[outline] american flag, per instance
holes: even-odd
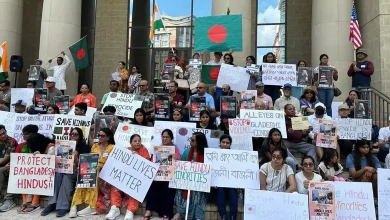
[[[351,41],[352,42],[355,49],[356,49],[362,46],[362,39],[359,27],[359,23],[358,22],[356,8],[353,0],[352,11],[352,12],[350,24],[350,30],[349,41]]]

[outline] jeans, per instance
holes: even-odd
[[[326,112],[328,116],[332,117],[332,108],[331,108],[334,96],[334,92],[333,88],[317,88],[319,101],[323,103],[326,107]]]
[[[229,197],[229,204],[230,214],[230,218],[235,217],[237,217],[238,207],[238,193],[237,189],[231,188],[223,188],[219,187],[217,190],[217,201],[218,211],[221,217],[222,219],[222,217],[227,215],[225,200],[225,198],[226,191]]]
[[[379,147],[379,151],[377,155],[378,158],[380,162],[385,162],[385,159],[387,155],[389,152],[390,145],[388,144],[383,145],[385,146]]]
[[[292,96],[298,99],[300,99],[300,97],[301,97],[303,93],[303,89],[305,88],[302,87],[293,87],[292,94]]]

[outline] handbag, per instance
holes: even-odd
[[[175,80],[178,84],[178,88],[181,89],[189,89],[189,84],[187,80],[185,79],[175,79]]]
[[[341,90],[336,87],[334,87],[334,96],[337,97],[341,95],[342,94]]]

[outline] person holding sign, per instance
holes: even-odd
[[[73,196],[71,207],[69,215],[70,218],[74,218],[78,216],[87,216],[96,214],[97,204],[98,199],[102,200],[103,195],[99,192],[99,188],[103,181],[98,179],[97,182],[98,182],[96,188],[76,188],[75,192]],[[91,148],[91,153],[95,153],[99,154],[98,169],[97,167],[99,173],[107,160],[109,155],[115,146],[114,137],[112,131],[108,128],[102,128],[98,134],[99,142],[94,144]],[[80,205],[84,203],[88,205],[84,210],[77,212],[77,205]]]
[[[319,102],[317,98],[317,91],[314,87],[310,87],[310,86],[304,88],[302,96],[300,98],[300,105],[303,116],[308,116],[314,114],[315,110],[315,105]]]
[[[190,197],[188,197],[188,190],[177,190],[175,197],[175,205],[177,213],[173,218],[173,220],[179,220],[186,215],[187,200],[190,199],[188,210],[188,219],[204,219],[205,210],[209,194],[204,192],[195,191],[191,191]],[[182,161],[190,161],[202,163],[204,162],[204,149],[208,147],[206,136],[200,132],[194,132],[191,138],[190,144],[190,148],[185,150],[182,155],[181,158]]]
[[[312,128],[312,129],[309,134],[309,138],[312,139],[312,143],[315,147],[316,145],[316,141],[318,130],[319,124],[319,120],[322,119],[327,120],[331,120],[333,119],[329,116],[327,114],[325,105],[322,103],[320,102],[315,105],[315,114],[309,116],[308,119],[309,123]],[[316,147],[317,154],[318,158],[322,158],[323,154],[323,149],[320,147]]]
[[[206,92],[206,85],[203,83],[201,82],[197,84],[196,90],[197,88],[197,93],[191,96],[194,97],[205,97],[206,101],[206,109],[213,112],[215,111],[215,105],[214,101],[213,96],[212,96]],[[189,109],[191,106],[190,107],[191,101],[191,99],[189,99],[189,100],[185,107]]]
[[[290,83],[286,83],[283,87],[283,96],[279,98],[275,101],[274,108],[276,110],[284,110],[284,109],[287,104],[291,104],[295,107],[296,111],[300,112],[300,101],[296,98],[292,96],[292,86]]]
[[[146,112],[142,108],[138,108],[134,113],[134,119],[133,119],[131,124],[143,126],[153,127],[153,124],[147,120]]]
[[[327,148],[329,149],[324,149],[324,154],[318,167],[320,172],[320,174],[324,180],[329,181],[334,181],[338,179],[340,174],[343,172],[343,166],[338,162],[339,156],[336,150],[331,148]]]
[[[354,118],[355,116],[355,100],[356,102],[359,98],[359,92],[353,89],[349,92],[349,96],[346,99],[344,104],[348,105],[350,114],[347,116],[350,118]]]
[[[322,180],[322,177],[314,172],[315,162],[313,157],[309,156],[305,156],[302,160],[301,166],[302,164],[303,169],[302,171],[296,174],[295,179],[296,177],[297,192],[301,194],[308,194],[309,192],[309,183],[312,182],[318,182]]]
[[[141,80],[139,84],[140,91],[137,94],[141,96],[145,97],[142,104],[142,107],[146,114],[150,121],[151,119],[152,121],[152,115],[153,115],[155,111],[154,104],[155,106],[154,95],[153,93],[149,91],[149,82],[146,80]]]
[[[123,194],[120,190],[113,186],[111,186],[110,198],[111,204],[111,208],[105,219],[114,219],[120,215],[120,208],[122,204],[122,194]],[[148,151],[141,143],[141,139],[140,135],[136,134],[133,134],[130,138],[130,144],[131,146],[127,148],[132,151],[132,153],[138,154],[139,155],[148,160],[150,160],[150,156]],[[125,196],[124,200],[126,201],[127,206],[127,210],[126,215],[124,219],[127,220],[133,220],[134,216],[134,215],[137,211],[140,203],[135,199],[129,196]]]
[[[103,97],[102,96],[101,104],[101,108],[103,108],[103,106],[104,106],[107,99],[110,93],[111,92],[119,93],[123,93],[120,91],[118,91],[119,87],[119,82],[115,80],[111,80],[110,83],[110,88],[109,86],[110,91],[110,92],[109,92],[105,93]]]
[[[279,98],[280,96],[280,86],[270,85],[266,85],[264,88],[264,92],[270,96],[271,98],[271,100],[275,100]],[[272,52],[268,52],[267,54],[263,56],[263,63],[277,63],[276,57]],[[261,66],[261,70],[262,72],[262,68]],[[273,106],[273,103],[272,104]]]
[[[200,122],[197,122],[196,124],[196,128],[208,129],[213,130],[217,130],[217,126],[215,124],[211,124],[210,121],[210,116],[211,118],[210,112],[206,110],[202,110],[200,113]]]
[[[80,88],[80,91],[81,93],[77,95],[76,96],[72,102],[70,103],[70,107],[71,107],[76,104],[82,102],[86,103],[88,107],[91,107],[96,108],[96,97],[92,94],[90,92],[89,86],[87,83],[83,83]]]

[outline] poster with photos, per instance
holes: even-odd
[[[334,68],[329,66],[319,66],[318,71],[319,69],[318,78],[318,87],[323,88],[333,88],[333,72]]]
[[[206,98],[204,97],[195,96],[191,96],[190,101],[190,116],[189,120],[192,121],[200,121],[200,113],[201,111],[206,109]]]
[[[39,79],[41,68],[41,66],[39,65],[30,65],[29,74],[28,80],[38,81]]]
[[[56,162],[55,171],[59,173],[72,174],[73,174],[74,170],[73,171],[74,159],[74,153],[76,145],[76,141],[60,140],[56,140],[55,145],[55,152],[56,157],[55,162]]]
[[[80,154],[79,157],[79,170],[77,179],[76,188],[96,188],[97,186],[97,170],[98,166],[99,154]]]
[[[313,71],[311,67],[300,67],[298,68],[297,79],[297,85],[298,87],[302,87],[311,86],[313,81]]]
[[[221,103],[220,110],[221,115],[225,115],[229,118],[236,118],[237,114],[237,98],[234,96],[222,96],[221,95],[220,100],[221,98],[220,105]]]
[[[48,94],[48,89],[39,89],[35,88],[34,91],[34,109],[38,111],[45,111],[47,110],[47,106],[45,104],[46,100],[47,102]]]
[[[67,95],[63,96],[54,96],[53,99],[54,104],[59,108],[60,114],[68,114],[70,110],[69,102],[70,104],[69,96]]]
[[[162,94],[155,93],[154,95],[155,97],[155,119],[158,120],[169,120],[170,118],[170,106],[171,106],[169,101],[170,95],[166,93]]]
[[[370,107],[369,104],[369,100],[355,100],[354,105],[354,118],[359,119],[370,119],[371,117]]]
[[[161,82],[164,83],[168,83],[174,79],[174,73],[175,67],[175,63],[164,63],[162,75]]]
[[[255,104],[257,100],[257,91],[255,90],[246,90],[241,92],[241,104],[240,109],[255,109]]]
[[[317,147],[330,148],[336,149],[338,142],[337,144],[338,128],[338,122],[334,120],[329,120],[319,119],[317,136],[316,139],[316,145]]]

